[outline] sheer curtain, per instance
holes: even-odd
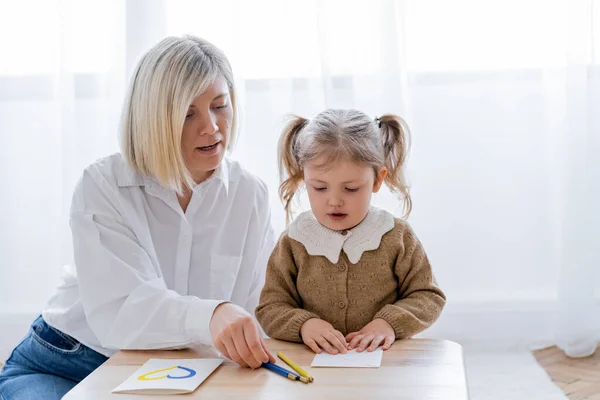
[[[116,129],[123,93],[133,65],[142,52],[165,35],[195,34],[207,38],[225,50],[233,65],[243,106],[241,139],[233,156],[268,183],[272,197],[274,224],[278,232],[284,230],[284,213],[277,197],[276,142],[285,115],[290,112],[310,117],[327,107],[355,107],[375,116],[389,112],[401,114],[411,126],[413,146],[408,168],[415,208],[409,220],[422,240],[434,265],[438,280],[449,296],[448,306],[439,322],[426,335],[463,341],[476,340],[524,345],[559,344],[569,355],[584,355],[594,350],[599,336],[598,287],[598,242],[600,165],[594,159],[600,149],[598,49],[598,8],[595,1],[515,1],[433,0],[283,1],[114,0],[54,1],[5,2],[0,17],[0,117],[2,208],[0,268],[0,324],[11,315],[37,313],[59,280],[60,266],[71,261],[67,213],[72,189],[83,167],[97,158],[117,150]],[[376,204],[398,213],[401,207],[393,195],[385,191],[375,197]]]

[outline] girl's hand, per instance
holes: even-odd
[[[340,331],[335,330],[331,324],[321,319],[313,318],[308,320],[302,325],[300,333],[303,341],[306,345],[312,349],[315,353],[320,354],[323,348],[329,354],[347,353],[347,343]]]
[[[395,340],[395,332],[389,323],[382,319],[377,318],[365,326],[358,332],[349,333],[346,337],[346,341],[349,341],[348,349],[352,349],[357,348],[357,352],[361,352],[366,349],[370,352],[376,349],[379,345],[383,343],[382,350],[387,350]]]

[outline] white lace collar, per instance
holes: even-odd
[[[346,231],[334,231],[320,224],[310,210],[302,213],[289,225],[288,232],[289,237],[303,244],[309,255],[326,257],[332,263],[337,263],[342,249],[346,254],[350,262],[356,265],[364,252],[377,249],[380,244],[383,235],[394,228],[395,224],[393,215],[386,211],[375,207],[370,207],[366,217],[358,226]]]

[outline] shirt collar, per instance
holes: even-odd
[[[122,160],[118,173],[117,182],[119,187],[156,185],[159,185],[155,178],[142,175],[131,166],[123,159]],[[223,185],[227,194],[229,190],[229,159],[224,158],[211,177],[210,177],[204,182],[195,186],[194,191],[203,186],[203,184],[215,179],[219,180]]]
[[[393,229],[395,225],[394,216],[387,211],[374,207],[370,207],[367,215],[360,224],[350,230],[342,231],[335,231],[325,227],[318,222],[312,211],[307,211],[299,215],[290,225],[288,229],[289,237],[303,244],[309,255],[325,257],[334,264],[338,262],[341,251],[345,252],[350,262],[354,264],[358,263],[364,252],[374,250],[379,247],[383,235]]]
[[[225,156],[217,168],[214,173],[207,181],[214,178],[220,180],[224,187],[226,194],[229,190],[229,160]]]
[[[119,167],[117,173],[117,184],[119,187],[140,186],[144,186],[146,182],[146,178],[138,172],[121,156]]]

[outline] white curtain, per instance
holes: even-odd
[[[285,114],[294,113],[309,117],[327,107],[355,107],[374,117],[389,112],[403,115],[412,129],[413,145],[408,167],[415,209],[409,220],[427,249],[439,281],[450,299],[443,317],[426,335],[463,341],[479,340],[526,345],[559,344],[570,356],[592,353],[600,336],[598,304],[599,235],[600,129],[600,71],[598,59],[599,4],[592,0],[560,1],[528,0],[283,1],[113,0],[3,1],[0,13],[0,172],[2,223],[0,227],[0,315],[38,312],[59,281],[60,265],[71,261],[67,213],[72,189],[84,165],[117,150],[116,129],[123,94],[131,71],[140,54],[165,35],[195,34],[212,41],[224,50],[233,64],[243,108],[242,134],[234,156],[270,186],[276,230],[284,230],[284,213],[277,197],[276,142]],[[377,195],[375,203],[396,213],[401,209],[395,197],[387,192]]]

